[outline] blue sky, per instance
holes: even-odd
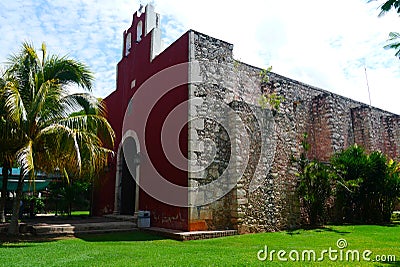
[[[239,1],[212,1],[154,0],[153,3],[157,12],[162,16],[161,25],[164,43],[168,45],[190,28],[234,44],[234,56],[244,62],[261,67],[273,66],[273,71],[280,74],[363,102],[368,103],[368,93],[364,68],[366,66],[371,93],[372,105],[400,114],[400,60],[394,57],[394,51],[382,49],[390,31],[400,31],[400,17],[392,12],[381,18],[377,18],[380,1],[369,3],[365,0],[347,0],[325,1],[317,0],[287,1],[261,0]],[[69,56],[85,62],[94,71],[96,79],[94,91],[95,96],[105,97],[115,89],[115,68],[122,55],[122,33],[131,23],[133,13],[139,8],[139,4],[148,2],[137,0],[47,0],[1,0],[0,5],[0,63],[6,62],[8,55],[17,51],[22,41],[31,41],[38,49],[44,40],[50,53]]]

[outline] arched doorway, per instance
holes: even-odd
[[[128,131],[124,136],[120,145],[117,158],[117,165],[115,199],[115,208],[114,213],[124,215],[134,215],[134,213],[138,211],[139,188],[137,184],[139,181],[138,177],[139,173],[139,162],[138,157],[140,150],[136,133],[132,131]]]
[[[136,196],[135,198],[136,190],[136,184],[135,180],[128,167],[126,160],[127,160],[123,153],[122,157],[122,161],[121,192],[121,199],[120,214],[125,215],[133,215],[135,211],[135,202]],[[135,148],[131,148],[135,150],[137,149]],[[135,154],[137,153],[136,151]]]

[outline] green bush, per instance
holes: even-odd
[[[364,149],[356,145],[354,145],[342,152],[337,154],[332,158],[332,162],[341,178],[344,186],[337,188],[335,195],[335,213],[334,217],[337,222],[366,223],[389,223],[393,211],[396,199],[400,194],[399,164],[391,160],[387,160],[386,156],[380,152],[375,151],[369,154],[366,153]]]
[[[298,169],[298,190],[299,196],[307,217],[306,219],[311,226],[317,226],[326,223],[328,218],[327,213],[327,203],[328,199],[331,195],[332,183],[335,179],[335,174],[332,170],[330,165],[314,160],[310,160],[307,155],[310,148],[310,146],[307,141],[307,134],[304,134],[304,139],[302,143],[303,151],[298,159],[294,158],[292,160],[297,163]]]
[[[50,188],[51,194],[50,200],[57,205],[51,208],[55,208],[58,212],[70,215],[73,210],[89,210],[90,200],[90,192],[89,194],[90,183],[83,181],[74,181],[69,183],[66,181],[61,182],[53,183]]]
[[[36,214],[44,212],[45,205],[42,198],[40,198],[34,195],[24,195],[22,198],[23,203],[25,212],[29,212],[31,216],[35,215]]]
[[[391,218],[391,222],[400,222],[400,212],[393,212]]]
[[[299,176],[299,185],[298,189],[299,193],[302,197],[302,199],[306,213],[307,213],[310,225],[314,226],[325,223],[327,219],[327,212],[326,203],[328,199],[331,194],[331,189],[332,173],[328,165],[322,163],[317,161],[310,161],[304,168],[301,172]]]

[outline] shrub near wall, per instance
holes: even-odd
[[[327,222],[328,218],[327,210],[328,200],[331,195],[335,173],[331,170],[333,170],[330,165],[314,159],[313,160],[309,159],[308,154],[310,149],[310,145],[307,141],[308,134],[304,134],[304,139],[302,143],[303,150],[299,158],[292,158],[292,160],[298,167],[298,191],[305,214],[303,221],[306,221],[308,225],[315,226],[322,225]]]
[[[396,199],[400,196],[400,185],[399,164],[392,160],[388,160],[385,155],[380,152],[376,151],[367,154],[363,148],[355,145],[337,154],[332,159],[332,164],[336,169],[342,180],[344,186],[337,186],[335,196],[335,200],[334,221],[341,223],[345,222],[356,223],[389,223],[395,204]]]

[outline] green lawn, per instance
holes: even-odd
[[[89,216],[90,212],[88,211],[72,211],[71,214],[71,216],[75,217],[75,216],[79,217],[84,216]],[[68,217],[68,215],[66,214],[61,214],[60,216]]]
[[[89,211],[72,211],[71,214],[73,216],[89,216]]]
[[[337,239],[344,238],[349,246],[341,250],[344,256],[347,250],[358,250],[360,254],[367,250],[372,250],[370,258],[374,259],[376,255],[393,255],[397,256],[397,262],[384,264],[380,266],[400,266],[400,225],[390,226],[361,226],[329,226],[323,229],[309,230],[302,230],[291,232],[265,233],[195,241],[180,242],[140,232],[81,236],[77,238],[38,242],[0,243],[0,265],[9,266],[243,266],[278,265],[315,266],[379,266],[379,263],[365,262],[330,261],[327,254],[323,262],[311,262],[300,261],[295,264],[290,260],[286,263],[278,261],[277,255],[273,253],[273,261],[267,260],[262,262],[257,259],[257,252],[267,245],[269,250],[285,250],[288,254],[292,249],[301,252],[305,250],[314,250],[319,258],[322,250],[337,249]]]

